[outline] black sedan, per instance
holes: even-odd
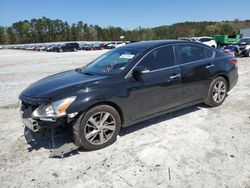
[[[199,103],[205,103],[210,106],[214,107],[222,104],[226,98],[227,94],[237,83],[238,77],[237,61],[232,56],[223,53],[215,49],[202,44],[185,41],[174,41],[155,41],[139,42],[127,45],[123,47],[112,50],[103,55],[84,67],[56,74],[43,79],[35,83],[30,86],[20,94],[22,116],[25,127],[25,135],[28,142],[32,141],[36,136],[42,132],[63,126],[68,128],[68,132],[72,134],[72,140],[77,147],[82,147],[88,150],[94,150],[103,148],[113,143],[116,139],[121,127],[125,127],[160,115]]]
[[[77,43],[63,43],[65,44],[61,44],[53,47],[52,50],[52,51],[57,52],[70,52],[74,51],[74,52],[79,50],[79,44]]]

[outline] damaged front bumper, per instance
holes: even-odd
[[[24,136],[28,144],[29,144],[34,148],[38,148],[42,147],[49,148],[50,150],[50,156],[48,157],[62,157],[65,155],[77,150],[79,148],[73,143],[72,134],[68,128],[53,127],[49,128],[42,128],[37,129],[35,126],[35,132],[34,129],[34,125],[31,123],[34,121],[27,120],[23,122],[25,127],[24,130]]]
[[[32,107],[32,104],[26,104],[22,103],[21,110],[22,121],[24,126],[24,136],[28,144],[30,144],[32,148],[38,149],[42,147],[50,149],[50,157],[62,157],[65,155],[77,150],[78,148],[73,141],[72,122],[69,122],[67,118],[61,118],[53,122],[49,122],[40,120],[36,120],[31,118],[31,114],[35,107]]]

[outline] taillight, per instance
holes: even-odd
[[[237,65],[237,59],[236,58],[232,58],[228,60],[230,61],[230,62],[236,65]]]

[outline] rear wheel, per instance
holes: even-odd
[[[113,107],[106,105],[101,105],[93,108],[87,111],[83,117],[81,117],[73,127],[75,144],[88,150],[95,150],[103,148],[108,146],[115,142],[121,126],[121,120],[119,114]]]
[[[221,105],[224,101],[227,95],[228,88],[228,84],[226,80],[222,77],[218,77],[212,81],[210,85],[207,98],[205,102],[208,106],[212,106],[213,107]]]

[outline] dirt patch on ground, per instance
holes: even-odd
[[[54,159],[48,158],[49,150],[44,148],[37,150],[30,150],[23,137],[23,127],[19,116],[18,101],[18,95],[29,84],[45,76],[58,72],[79,67],[90,61],[105,51],[86,52],[84,51],[68,53],[54,53],[1,50],[0,57],[0,187],[91,187],[202,187],[250,187],[250,181],[250,86],[250,58],[239,58],[239,81],[237,85],[231,92],[223,105],[216,108],[208,108],[202,104],[188,108],[141,123],[122,130],[117,142],[111,146],[102,150],[90,152],[81,151],[77,154],[61,159]]]

